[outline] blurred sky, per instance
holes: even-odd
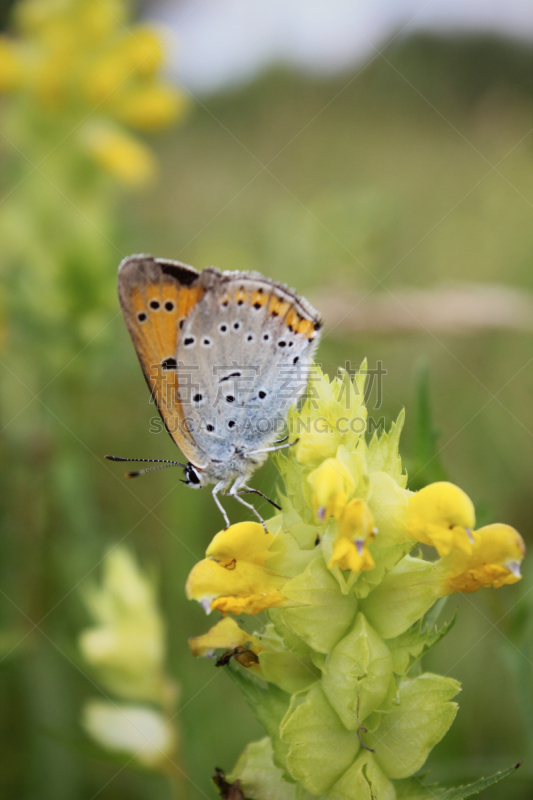
[[[402,36],[420,30],[499,32],[503,34],[533,40],[533,0],[183,0],[162,0],[150,6],[150,17],[161,20],[173,30],[172,69],[182,83],[194,92],[208,92],[228,86],[244,83],[269,65],[280,62],[294,64],[316,73],[339,71],[366,60],[400,31]]]

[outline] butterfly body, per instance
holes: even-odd
[[[213,494],[222,512],[216,493],[227,491],[256,513],[253,507],[237,496],[239,491],[250,491],[246,484],[253,472],[265,459],[284,428],[287,412],[306,388],[309,369],[318,340],[321,320],[314,308],[288,288],[254,272],[222,272],[211,267],[200,271],[179,262],[139,255],[126,258],[119,267],[118,291],[121,308],[144,374],[167,430],[187,459],[185,483],[196,488],[215,484]]]

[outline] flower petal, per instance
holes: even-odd
[[[440,556],[444,556],[457,548],[467,554],[472,553],[471,529],[475,526],[475,509],[469,497],[459,487],[447,482],[436,482],[425,487],[410,497],[407,522],[407,533],[410,538],[435,547]]]
[[[457,550],[437,562],[437,572],[441,577],[440,594],[445,595],[457,592],[473,592],[483,587],[498,588],[505,584],[512,584],[521,579],[520,565],[525,555],[525,545],[519,533],[512,526],[496,523],[473,532],[474,544],[470,555]]]
[[[237,614],[242,613],[255,614],[264,609],[285,604],[285,599],[281,591],[287,579],[264,567],[264,563],[268,555],[268,548],[275,538],[271,533],[265,534],[263,527],[256,523],[241,523],[230,527],[215,536],[207,551],[207,558],[197,564],[190,573],[186,586],[186,593],[189,599],[195,599],[211,610],[219,610],[222,614],[232,613]]]
[[[189,646],[192,653],[195,657],[209,656],[214,650],[221,649],[228,650],[251,643],[251,648],[254,652],[258,652],[262,649],[256,637],[243,630],[234,619],[227,617],[217,623],[205,634],[201,636],[189,638]]]

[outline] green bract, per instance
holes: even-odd
[[[411,667],[451,629],[453,621],[439,630],[429,624],[426,614],[444,594],[517,581],[524,550],[520,535],[507,525],[495,525],[473,532],[473,506],[465,493],[448,482],[434,483],[416,495],[409,491],[398,448],[404,412],[388,431],[365,441],[364,372],[360,372],[352,383],[346,373],[331,381],[318,370],[303,409],[290,414],[291,433],[299,442],[275,459],[285,484],[281,513],[270,520],[266,537],[257,523],[242,523],[219,533],[207,552],[208,557],[193,568],[187,583],[188,594],[209,610],[253,615],[265,609],[271,622],[251,635],[231,624],[226,642],[220,625],[190,645],[195,653],[225,646],[243,666],[230,662],[228,668],[269,737],[247,747],[234,769],[232,780],[240,780],[245,796],[254,800],[386,800],[422,798],[440,791],[412,778],[456,717],[457,705],[451,700],[461,689],[454,679],[426,673],[410,675]],[[434,546],[443,558],[431,561],[412,551],[419,541]],[[234,647],[236,640],[244,642],[247,656]]]

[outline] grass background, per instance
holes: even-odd
[[[323,81],[278,69],[242,89],[192,101],[190,115],[179,130],[158,139],[162,177],[155,188],[123,201],[115,227],[113,261],[134,252],[148,252],[202,266],[257,270],[318,300],[325,289],[392,295],[404,288],[494,282],[531,293],[533,286],[533,52],[527,48],[492,38],[440,39],[420,36],[387,49],[384,54],[352,74]],[[123,538],[159,577],[161,605],[167,621],[170,669],[182,688],[180,719],[189,799],[215,796],[208,779],[217,765],[229,771],[246,742],[263,735],[233,684],[208,661],[193,662],[185,640],[209,627],[202,609],[184,598],[185,577],[221,524],[217,510],[204,493],[185,490],[171,470],[128,484],[119,467],[102,461],[104,453],[166,458],[178,455],[168,436],[148,432],[154,412],[115,298],[115,265],[95,287],[86,273],[64,290],[75,315],[90,292],[101,297],[106,329],[96,328],[81,352],[66,360],[62,347],[69,328],[36,326],[22,313],[8,321],[0,399],[4,426],[0,502],[2,537],[0,566],[4,595],[2,632],[2,789],[6,796],[47,800],[170,797],[165,782],[142,772],[121,771],[84,753],[77,721],[83,699],[97,692],[81,672],[75,637],[87,619],[79,597],[79,587],[110,545]],[[317,358],[331,375],[349,359],[355,366],[367,355],[371,367],[380,358],[386,370],[382,413],[390,423],[404,405],[408,411],[402,454],[411,473],[421,466],[416,440],[417,373],[422,363],[429,365],[433,417],[440,432],[440,458],[449,477],[469,493],[484,520],[509,522],[531,543],[533,392],[532,335],[526,332],[433,333],[419,328],[408,334],[346,336],[333,327],[325,332]],[[426,660],[424,668],[447,674],[463,682],[458,718],[427,764],[433,778],[453,785],[527,759],[513,779],[486,792],[487,800],[528,800],[533,783],[532,578],[528,559],[521,585],[448,600],[446,616],[459,607],[458,625]],[[270,463],[255,476],[254,485],[271,494],[278,479]],[[46,195],[47,185],[35,174],[33,191]],[[10,273],[7,291],[19,292],[16,274]],[[239,507],[230,507],[232,522],[244,518]],[[13,375],[23,375],[29,391]]]

